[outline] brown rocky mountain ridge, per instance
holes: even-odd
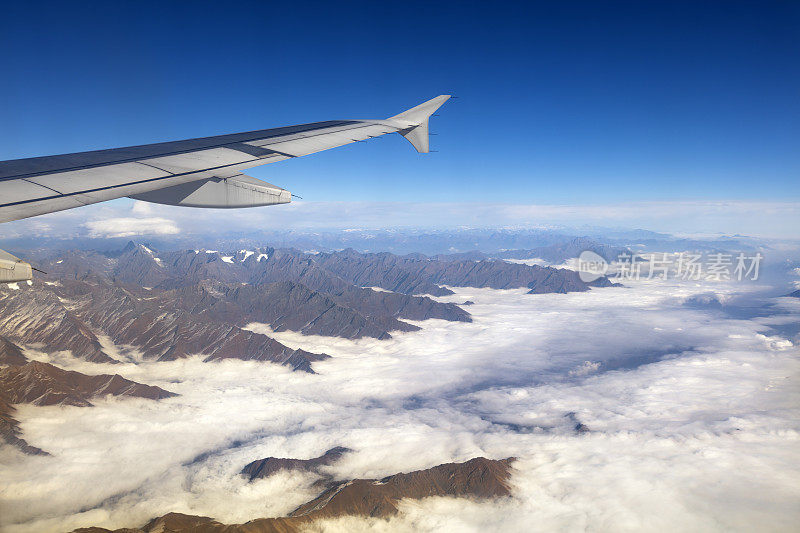
[[[53,405],[92,406],[90,399],[107,395],[146,398],[156,400],[176,396],[175,394],[155,386],[146,385],[128,380],[116,374],[87,375],[79,372],[64,370],[48,363],[31,361],[23,365],[6,367],[0,370],[0,385],[7,399],[13,403],[28,403],[36,405]]]
[[[20,437],[21,431],[19,427],[19,422],[13,417],[16,409],[7,399],[1,390],[0,393],[0,439],[6,443],[17,448],[24,453],[31,455],[49,455],[45,451],[33,446],[29,445],[24,439]]]
[[[319,466],[327,466],[332,464],[339,460],[343,455],[351,451],[350,449],[343,447],[335,447],[330,449],[320,456],[315,458],[307,459],[281,458],[269,457],[251,462],[244,467],[240,473],[251,481],[268,477],[280,470],[288,470],[314,472],[322,477],[327,478],[327,476],[319,471]]]
[[[0,365],[21,365],[26,363],[27,359],[23,354],[21,349],[11,341],[3,337],[0,337]]]
[[[256,519],[243,524],[226,525],[207,517],[170,513],[152,520],[140,528],[114,529],[112,533],[289,533],[298,531],[319,520],[347,516],[381,518],[385,519],[397,514],[399,502],[403,499],[417,500],[428,497],[443,496],[479,499],[487,499],[511,496],[509,481],[513,458],[494,460],[478,457],[462,463],[449,463],[418,471],[396,474],[380,479],[355,479],[335,484],[310,501],[302,505],[285,517]],[[76,529],[74,533],[110,533],[112,530],[96,527]]]
[[[439,302],[420,293],[439,295],[453,294],[444,285],[501,288],[528,288],[530,292],[565,292],[590,290],[572,271],[486,260],[436,260],[417,255],[363,254],[350,250],[325,254],[307,254],[291,249],[266,248],[227,254],[203,250],[159,252],[131,241],[122,251],[107,253],[88,251],[30,251],[31,260],[48,274],[35,279],[32,285],[0,286],[0,334],[20,345],[34,345],[43,352],[70,350],[74,356],[94,362],[113,363],[117,361],[100,340],[104,334],[115,346],[127,346],[149,360],[172,360],[199,354],[210,360],[233,358],[274,362],[313,373],[312,364],[329,356],[287,347],[268,335],[242,329],[250,323],[267,323],[275,330],[356,339],[366,337],[388,340],[395,331],[413,331],[421,328],[408,322],[435,319],[470,322],[470,314],[456,304]],[[609,284],[603,277],[596,284]]]
[[[107,279],[97,277],[84,280],[63,280],[54,285],[35,283],[31,286],[21,285],[18,291],[0,291],[0,333],[19,344],[36,344],[38,350],[50,353],[69,349],[74,356],[93,362],[110,363],[118,362],[107,353],[98,336],[101,332],[109,336],[115,344],[132,346],[150,360],[172,360],[195,354],[203,354],[210,360],[230,357],[271,361],[310,371],[310,363],[328,356],[289,348],[267,336],[254,333],[227,322],[216,320],[203,312],[219,299],[213,288],[203,284],[194,287],[195,297],[185,302],[171,291],[152,293],[142,288],[120,286]]]
[[[0,368],[0,439],[28,454],[47,454],[43,450],[29,445],[20,435],[19,423],[14,417],[15,408],[13,404],[26,403],[36,405],[67,405],[85,407],[92,407],[91,399],[109,395],[135,397],[156,400],[175,396],[175,394],[155,386],[144,385],[124,378],[118,375],[88,375],[78,372],[65,370],[48,363],[33,361],[27,361],[19,348],[5,338],[0,337],[0,360],[13,360],[22,363]],[[8,357],[9,350],[14,357]]]

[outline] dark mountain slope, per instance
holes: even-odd
[[[316,498],[302,505],[286,517],[257,519],[243,524],[225,525],[210,518],[173,513],[154,519],[139,529],[117,529],[115,533],[290,533],[306,529],[317,520],[347,516],[387,518],[398,513],[398,505],[401,499],[420,499],[432,496],[444,496],[486,499],[510,496],[509,481],[513,459],[493,460],[480,457],[463,463],[450,463],[405,474],[398,474],[381,479],[356,479],[340,483],[326,490]],[[74,530],[83,533],[109,533],[110,530],[95,527]]]
[[[91,399],[109,395],[145,398],[158,400],[176,395],[161,388],[142,384],[128,380],[118,375],[88,375],[72,371],[67,371],[47,363],[33,361],[17,366],[9,366],[0,370],[0,439],[28,454],[47,455],[43,450],[29,445],[20,435],[19,423],[14,417],[15,407],[11,404],[26,403],[37,405],[54,405],[91,406]]]

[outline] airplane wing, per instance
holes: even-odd
[[[124,197],[171,205],[220,208],[253,207],[291,202],[289,191],[243,174],[246,169],[305,155],[395,132],[402,134],[421,153],[429,152],[428,133],[428,118],[451,96],[441,95],[404,112],[384,120],[337,120],[179,141],[0,162],[0,223]]]

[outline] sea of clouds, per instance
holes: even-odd
[[[584,293],[530,295],[521,290],[455,288],[456,294],[439,300],[457,302],[472,300],[473,323],[421,321],[422,331],[396,334],[392,340],[352,340],[272,332],[267,324],[250,324],[249,329],[270,334],[287,345],[330,354],[333,358],[314,364],[315,376],[268,363],[235,361],[204,363],[198,358],[162,363],[146,362],[100,365],[73,359],[68,353],[51,356],[29,352],[30,356],[87,373],[115,373],[180,394],[161,401],[111,398],[96,401],[93,408],[18,405],[25,440],[52,453],[51,457],[25,456],[8,447],[0,449],[0,529],[17,533],[70,530],[81,526],[131,527],[170,511],[210,516],[227,523],[285,514],[316,495],[310,474],[284,473],[248,484],[238,473],[246,463],[268,456],[310,458],[338,445],[355,450],[328,470],[339,478],[378,477],[476,457],[517,457],[512,478],[513,497],[489,503],[441,497],[403,503],[401,515],[388,521],[348,518],[326,521],[324,530],[399,529],[464,531],[497,530],[637,531],[790,530],[800,521],[800,355],[795,339],[774,329],[800,320],[800,300],[778,297],[748,317],[690,304],[693,296],[713,294],[723,301],[764,289],[752,283],[719,283],[670,280],[640,280]]]

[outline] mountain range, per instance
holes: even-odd
[[[18,346],[7,339],[0,337],[0,360],[9,365],[0,369],[0,437],[8,443],[28,454],[47,455],[45,451],[30,445],[20,437],[19,422],[13,417],[16,409],[13,405],[23,403],[43,406],[52,405],[66,405],[82,407],[92,407],[90,400],[110,395],[143,398],[158,400],[175,396],[175,394],[155,386],[146,385],[128,380],[116,374],[89,375],[78,372],[65,370],[48,363],[27,360]]]
[[[511,496],[509,481],[513,458],[494,460],[478,457],[465,462],[442,464],[431,468],[388,476],[381,479],[358,479],[344,480],[333,484],[324,490],[315,498],[305,503],[284,517],[256,519],[243,524],[225,525],[209,517],[171,513],[154,519],[140,528],[113,529],[113,533],[289,533],[302,530],[319,520],[348,516],[380,518],[385,519],[399,513],[398,504],[403,499],[418,500],[429,497],[466,497],[476,499],[491,499]],[[73,533],[111,533],[112,530],[96,527],[76,529]]]
[[[574,271],[491,260],[438,260],[419,255],[363,254],[350,250],[326,254],[308,254],[297,251],[268,248],[225,253],[205,249],[158,253],[141,244],[130,242],[122,251],[103,253],[90,251],[38,252],[37,267],[49,273],[31,283],[0,288],[0,334],[20,345],[31,345],[44,352],[70,350],[74,356],[93,362],[113,363],[125,357],[153,360],[172,360],[198,354],[209,360],[229,358],[270,361],[312,373],[312,363],[329,356],[287,347],[269,336],[244,329],[250,323],[269,324],[273,330],[356,339],[366,337],[388,340],[393,333],[420,330],[419,322],[430,319],[469,322],[472,316],[459,305],[437,301],[433,297],[453,294],[445,285],[498,288],[526,288],[532,293],[584,291],[590,288]],[[611,285],[607,278],[599,278],[592,286]]]
[[[332,253],[310,254],[291,249],[260,248],[226,253],[210,250],[156,251],[140,243],[128,242],[124,248],[111,252],[34,250],[27,254],[45,274],[29,283],[0,285],[0,363],[3,388],[2,436],[32,454],[37,452],[20,439],[13,403],[89,405],[89,398],[105,394],[128,395],[160,399],[171,393],[110,375],[92,376],[65,371],[55,366],[26,359],[25,350],[49,354],[66,351],[88,362],[114,364],[121,362],[166,361],[198,355],[209,361],[231,358],[273,362],[311,373],[313,364],[330,356],[286,346],[269,335],[246,329],[252,323],[268,324],[272,330],[355,339],[363,338],[390,339],[394,333],[417,331],[426,319],[471,322],[471,314],[458,305],[434,299],[453,294],[447,285],[501,289],[524,288],[530,293],[585,291],[591,287],[612,285],[606,277],[587,285],[571,270],[509,263],[501,260],[427,257],[419,254],[399,256],[388,253],[363,254],[350,249]]]
[[[327,451],[321,456],[309,459],[281,458],[269,457],[248,463],[240,473],[251,481],[257,479],[266,478],[281,470],[313,472],[323,478],[327,478],[327,475],[320,471],[319,467],[324,466],[328,466],[336,462],[345,454],[352,451],[350,449],[338,446]]]

